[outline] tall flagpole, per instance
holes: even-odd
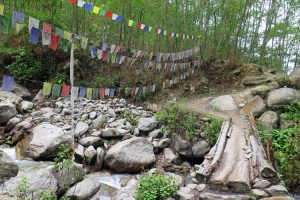
[[[70,62],[70,75],[71,93],[71,115],[72,119],[71,126],[72,142],[73,142],[72,146],[74,149],[75,145],[75,139],[74,134],[75,136],[74,119],[74,102],[75,98],[74,83],[74,34],[71,41],[71,45]]]

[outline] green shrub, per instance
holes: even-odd
[[[125,111],[122,115],[123,119],[124,117],[129,123],[130,121],[130,124],[135,126],[136,125],[137,125],[139,121],[139,117],[135,115],[128,111]]]
[[[288,76],[287,75],[283,75],[283,76],[276,77],[275,80],[279,85],[281,87],[287,86],[287,87],[291,85],[291,82]]]
[[[43,67],[41,62],[35,58],[34,59],[33,53],[29,50],[25,48],[19,48],[14,50],[13,50],[9,53],[11,54],[13,58],[13,62],[10,64],[6,66],[6,67],[13,76],[17,78],[26,80],[27,79],[33,79],[39,77],[41,76],[39,75],[43,75],[44,67]]]
[[[45,190],[41,192],[39,196],[41,197],[38,199],[43,200],[56,200],[57,198],[56,193],[51,190]]]
[[[71,157],[72,159],[72,149],[67,146],[63,144],[61,145],[60,145],[58,154],[54,160],[54,169],[58,171],[63,169],[67,170],[70,169],[72,162]]]
[[[284,108],[285,112],[283,114],[284,118],[288,120],[292,120],[297,121],[295,120],[300,120],[300,102],[296,103],[298,104],[292,105],[288,105],[284,106]]]
[[[268,137],[272,139],[272,146],[274,151],[274,155],[276,160],[276,164],[279,171],[283,176],[283,178],[287,186],[291,189],[299,189],[300,181],[300,126],[294,126],[294,127],[282,130],[260,131],[260,135],[264,143]]]
[[[22,199],[26,200],[30,198],[27,198],[27,194],[29,187],[29,181],[27,177],[25,176],[21,176],[20,180],[17,182],[17,186],[16,190],[17,196],[18,199]]]
[[[179,189],[179,187],[176,183],[173,177],[169,177],[161,175],[154,174],[152,175],[146,175],[142,177],[138,184],[137,189],[135,194],[136,200],[164,200],[168,198],[168,197],[172,197],[175,192]]]
[[[158,112],[155,116],[157,120],[161,123],[161,130],[165,133],[169,134],[173,133],[184,134],[185,138],[188,139],[192,139],[195,135],[196,128],[197,124],[197,120],[195,116],[191,112],[185,111],[181,111],[177,105],[173,105],[168,107],[164,110],[160,112]]]
[[[222,122],[222,120],[221,119],[217,117],[213,117],[211,123],[207,125],[204,127],[204,131],[206,138],[209,143],[210,144],[214,144],[216,141],[218,137],[221,130]]]

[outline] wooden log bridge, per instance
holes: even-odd
[[[196,172],[198,180],[203,183],[206,183],[211,190],[226,191],[237,193],[246,193],[251,191],[254,180],[263,179],[269,180],[271,183],[275,184],[279,182],[278,174],[267,160],[265,152],[259,136],[253,116],[250,114],[245,120],[240,117],[236,119],[231,118],[224,121],[217,142],[206,156],[204,162],[200,165],[197,166],[198,168]]]

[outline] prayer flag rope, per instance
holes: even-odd
[[[156,33],[163,36],[167,36],[167,37],[180,39],[185,40],[192,39],[190,40],[200,39],[201,35],[196,36],[192,34],[180,34],[173,32],[169,32],[158,27],[154,27],[129,19],[128,22],[128,26],[131,27],[135,28],[139,30],[143,30],[147,32],[151,32]],[[68,0],[69,3],[73,4],[77,4],[77,6],[84,9],[89,12],[91,12],[97,15],[103,16],[107,19],[111,19],[116,22],[121,23],[123,19],[123,17],[108,10],[103,6],[102,8],[101,8],[83,0]]]

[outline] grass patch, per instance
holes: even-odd
[[[210,145],[214,144],[219,136],[221,129],[222,123],[222,119],[221,119],[217,117],[213,117],[211,123],[207,125],[204,127],[204,131],[206,138]]]

